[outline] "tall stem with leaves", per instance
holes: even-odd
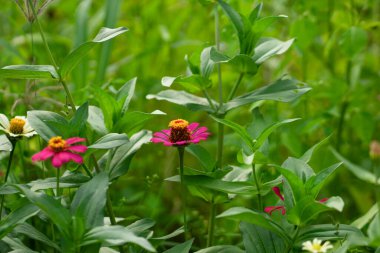
[[[10,170],[12,164],[14,152],[16,147],[17,140],[13,140],[12,142],[11,140],[12,146],[12,151],[11,149],[10,154],[8,162],[7,169],[4,181],[4,184],[6,184],[9,176]],[[0,214],[0,220],[2,216],[2,214],[4,201],[5,195],[2,195],[1,197]]]
[[[184,155],[185,147],[181,146],[179,148],[178,146],[179,162],[180,173],[181,185],[181,196],[183,208],[183,217],[185,234],[185,238],[188,239],[188,234],[187,215],[187,203],[186,190],[184,182]]]

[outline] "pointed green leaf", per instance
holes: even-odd
[[[27,111],[27,117],[29,122],[32,127],[46,142],[51,138],[56,136],[60,136],[65,137],[65,133],[69,124],[65,118],[58,114],[53,112],[47,111],[41,111],[36,110],[32,111]]]
[[[322,146],[326,144],[329,139],[330,139],[331,135],[330,135],[324,139],[313,146],[302,155],[299,159],[303,160],[306,164],[307,163],[310,161],[313,154],[315,150],[319,149]]]
[[[54,242],[51,240],[44,234],[31,225],[27,223],[22,223],[15,228],[14,231],[16,233],[22,234],[30,238],[41,242],[48,246],[49,246],[58,250],[59,250],[59,246]]]
[[[376,202],[370,209],[367,213],[357,219],[351,223],[351,225],[359,229],[363,229],[363,227],[367,225],[373,218],[378,212],[378,206]]]
[[[256,46],[254,56],[253,54],[252,60],[256,62],[256,64],[261,64],[268,59],[273,56],[282,54],[288,50],[293,43],[295,39],[291,39],[287,41],[282,41],[275,39],[267,39],[260,44]]]
[[[6,66],[0,69],[0,78],[25,79],[58,79],[59,77],[55,69],[52,65],[9,65],[11,66]]]
[[[121,110],[120,110],[122,115],[124,115],[127,110],[128,110],[129,104],[134,94],[137,78],[138,77],[135,77],[124,84],[119,90],[116,95],[116,99],[117,101],[122,103]]]
[[[245,253],[245,251],[236,246],[228,245],[217,245],[219,246],[214,246],[199,250],[194,253]]]
[[[177,245],[170,249],[163,252],[164,253],[189,253],[194,239],[192,239]]]
[[[111,133],[104,136],[99,139],[93,144],[87,147],[90,149],[110,149],[115,148],[127,143],[129,140],[126,134]]]

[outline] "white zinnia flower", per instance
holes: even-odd
[[[27,117],[21,116],[17,116],[13,118],[9,121],[7,117],[3,114],[0,114],[0,130],[4,131],[9,136],[14,138],[26,136],[24,137],[30,137],[38,133],[31,127],[26,118]]]
[[[322,240],[320,240],[316,238],[313,238],[315,239],[311,242],[312,241],[307,241],[302,243],[302,249],[313,253],[326,253],[329,249],[333,248],[329,241],[325,241],[324,245],[323,243],[322,245]]]

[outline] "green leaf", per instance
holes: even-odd
[[[145,219],[138,220],[131,224],[126,227],[128,229],[132,232],[138,235],[146,231],[154,226],[156,222],[154,220],[147,218],[143,218]]]
[[[56,136],[60,136],[65,137],[65,133],[69,124],[65,118],[58,114],[53,112],[47,111],[41,111],[36,110],[32,111],[27,111],[27,117],[29,122],[32,127],[46,142],[51,138]]]
[[[288,16],[284,15],[279,15],[275,16],[268,16],[261,18],[258,19],[254,22],[252,30],[254,31],[255,35],[255,41],[257,41],[266,30],[272,26],[275,21],[281,21],[284,19],[288,18]]]
[[[380,247],[380,215],[378,214],[377,214],[369,225],[367,232],[368,236],[370,240],[370,244],[375,246]]]
[[[102,226],[94,228],[89,231],[85,234],[82,242],[82,246],[97,243],[101,243],[105,246],[114,246],[123,245],[127,243],[132,243],[137,245],[141,247],[150,252],[156,252],[152,245],[144,238],[136,236],[134,233],[124,227],[116,225],[118,226]]]
[[[124,84],[118,91],[116,95],[116,99],[117,101],[122,103],[121,108],[121,113],[123,116],[128,109],[129,105],[129,104],[134,94],[137,78],[138,77],[135,77]]]
[[[287,169],[291,171],[296,175],[297,175],[299,179],[301,179],[303,183],[306,183],[307,180],[315,174],[312,168],[306,163],[302,160],[293,157],[289,157],[283,162],[284,163],[280,166]]]
[[[118,119],[118,120],[114,126],[112,131],[118,132],[122,132],[126,133],[130,136],[141,130],[148,121],[153,119],[157,117],[158,116],[166,115],[165,113],[159,110],[155,110],[154,112],[148,113],[136,111],[130,112],[126,112],[122,118]]]
[[[199,145],[189,145],[185,150],[191,154],[198,159],[198,160],[202,166],[206,171],[211,172],[215,166],[216,162],[214,158],[211,155],[206,149]]]
[[[340,43],[340,47],[345,55],[350,58],[352,59],[359,53],[366,48],[368,38],[367,33],[366,31],[359,27],[352,26],[354,27],[351,27],[342,35]]]
[[[108,187],[108,176],[106,172],[101,172],[88,182],[82,185],[77,191],[71,204],[71,212],[74,217],[82,219],[85,221],[85,228],[89,229],[93,227],[103,225],[103,219],[104,215],[103,212],[106,202],[106,194]]]
[[[83,128],[85,127],[88,117],[89,113],[88,108],[89,110],[89,106],[88,102],[86,102],[78,108],[73,117],[69,122],[71,133],[73,135],[78,135]]]
[[[253,151],[254,152],[260,148],[264,143],[271,133],[279,127],[286,124],[299,120],[301,118],[296,118],[294,119],[289,119],[278,122],[273,124],[265,129],[264,130],[257,138],[254,142]]]
[[[296,174],[289,170],[275,165],[275,168],[280,171],[284,178],[285,177],[291,188],[293,195],[294,201],[293,199],[289,199],[290,196],[285,196],[286,203],[287,201],[292,202],[296,202],[302,199],[306,194],[303,182],[302,181]]]
[[[89,146],[88,147],[88,148],[93,149],[110,149],[118,147],[125,144],[129,141],[128,136],[125,134],[111,133],[104,136],[99,139],[93,144]]]
[[[0,78],[26,79],[58,79],[59,77],[55,69],[52,65],[9,65],[11,66],[6,66],[0,69]]]
[[[367,225],[374,217],[378,212],[378,206],[376,202],[370,209],[367,213],[357,219],[351,223],[351,225],[359,229],[363,229],[363,227]]]
[[[197,253],[244,253],[246,252],[236,246],[228,245],[220,245],[216,246],[210,247],[194,252]]]
[[[25,222],[26,220],[35,215],[39,212],[39,208],[34,205],[30,203],[25,203],[25,201],[22,201],[20,206],[9,214],[4,218],[0,221],[0,238],[2,238],[12,231],[16,226]]]
[[[22,241],[19,239],[17,238],[5,237],[1,240],[3,241],[9,245],[13,251],[10,251],[10,253],[39,253],[39,252],[31,250],[31,249],[24,245]]]
[[[117,148],[113,157],[110,164],[110,172],[109,170],[110,180],[112,180],[123,175],[128,172],[130,162],[136,152],[140,149],[143,144],[150,142],[152,135],[151,131],[142,130],[131,137],[129,142]]]
[[[240,125],[229,120],[218,118],[212,115],[209,116],[216,121],[233,129],[242,139],[250,148],[252,151],[254,148],[253,141],[251,137],[247,132],[244,127],[240,126]]]
[[[251,23],[254,23],[259,17],[261,13],[263,5],[263,3],[259,3],[251,12],[249,16],[249,19]]]
[[[316,175],[313,176],[308,179],[305,185],[306,191],[306,192],[311,194],[314,198],[317,197],[318,194],[324,184],[326,180],[342,163],[337,163],[323,170]]]
[[[6,135],[0,135],[0,151],[11,151],[13,148],[12,144],[9,140]]]
[[[54,242],[49,239],[46,235],[39,231],[34,227],[31,225],[27,223],[22,223],[15,228],[14,231],[16,233],[22,234],[30,238],[41,242],[48,246],[49,246],[58,250],[60,250],[58,245]]]
[[[101,135],[105,135],[109,132],[108,131],[105,125],[103,112],[102,111],[99,107],[93,106],[89,106],[89,113],[87,121],[88,123],[94,131]]]
[[[246,252],[265,253],[269,252],[272,253],[283,253],[287,245],[286,244],[283,239],[278,236],[272,232],[255,225],[243,222],[240,222],[240,229],[242,233],[243,239],[244,244]]]
[[[283,102],[290,102],[296,99],[305,93],[312,89],[296,80],[292,79],[283,79],[278,80],[271,84],[258,89],[243,95],[235,98],[224,105],[223,110],[226,112],[235,108],[248,104],[263,100],[271,100]],[[300,86],[298,86],[299,83],[303,84]]]
[[[334,210],[342,211],[344,204],[343,200],[339,197],[331,197],[328,201],[323,204],[319,202],[314,200],[314,198],[310,196],[307,196],[297,202],[295,206],[287,212],[287,218],[289,222],[295,225],[299,225],[303,226],[307,224],[310,220],[314,219],[318,215],[323,212]]]
[[[308,163],[310,161],[313,154],[315,150],[319,149],[319,148],[327,143],[331,136],[330,134],[329,136],[324,139],[313,146],[302,155],[303,156],[298,159],[305,161],[303,162]]]
[[[210,76],[213,70],[215,63],[214,61],[210,59],[210,51],[211,51],[213,47],[206,47],[208,48],[204,48],[201,53],[200,66],[200,71],[201,77],[205,78],[207,81]]]
[[[367,182],[378,185],[379,183],[380,185],[380,179],[377,179],[376,175],[375,175],[367,170],[358,166],[358,165],[352,163],[341,155],[334,149],[330,147],[330,149],[336,158],[344,163],[344,164],[355,176],[364,181]]]
[[[261,64],[268,59],[273,56],[282,54],[286,52],[294,42],[294,38],[287,41],[282,41],[275,39],[271,38],[262,42],[258,45],[256,46],[254,56],[253,54],[252,60],[257,64]]]
[[[344,224],[339,224],[335,225],[331,224],[320,224],[318,225],[312,225],[300,228],[298,236],[295,243],[300,244],[306,241],[311,240],[317,238],[324,241],[327,240],[338,240],[345,239],[352,235],[357,235],[363,237],[362,232],[358,229],[352,226]]]
[[[177,245],[170,249],[163,252],[164,253],[189,253],[194,239],[192,239]]]
[[[66,174],[59,179],[60,183],[60,188],[65,188],[78,187],[84,183],[85,183],[91,179],[87,176],[86,176],[81,173],[69,173],[71,174]],[[47,189],[52,189],[56,188],[56,177],[52,177],[50,178],[40,179],[32,181],[28,183],[28,186],[30,186],[32,191],[42,190]]]
[[[96,89],[95,92],[96,98],[103,113],[104,121],[104,123],[107,129],[111,131],[113,128],[114,123],[120,116],[117,106],[117,102],[113,96],[101,89]]]
[[[239,73],[243,73],[253,75],[257,74],[258,66],[252,58],[247,55],[241,54],[235,55],[235,56],[231,58],[219,52],[214,48],[213,47],[210,53],[210,56],[213,61],[217,63],[228,63],[236,69]]]
[[[182,76],[172,77],[167,76],[162,78],[161,82],[163,86],[168,87],[176,83],[181,85],[184,89],[192,93],[199,92],[206,88],[210,87],[211,86],[211,82],[209,79],[197,74],[194,74],[189,76],[183,77]]]
[[[282,238],[289,242],[290,238],[288,237],[287,232],[283,230],[283,228],[270,219],[267,215],[259,213],[243,207],[234,207],[225,211],[221,214],[216,217],[219,218],[224,218],[226,217],[236,219],[250,223],[261,227],[273,232],[278,235]]]
[[[128,29],[124,27],[114,28],[116,29],[107,28],[103,27],[92,41],[87,42],[82,44],[69,54],[64,60],[61,66],[60,67],[60,72],[62,77],[66,77],[71,71],[80,61],[83,57],[85,57],[88,53],[96,44],[104,42],[109,40],[127,31],[128,31]]]
[[[197,111],[199,110],[208,112],[213,113],[214,111],[209,105],[207,99],[196,96],[188,93],[184,91],[168,90],[164,90],[154,95],[150,94],[145,97],[148,99],[152,99],[163,100],[176,104],[184,106],[189,109],[193,111]],[[216,106],[217,102],[213,100],[212,99],[212,103]]]
[[[56,226],[61,233],[63,237],[67,239],[70,238],[69,228],[70,226],[71,216],[68,210],[62,206],[60,202],[52,197],[42,193],[33,192],[24,186],[18,185],[14,186],[21,191],[26,197],[31,202],[35,205],[39,207],[52,221]]]

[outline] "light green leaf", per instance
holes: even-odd
[[[292,79],[279,79],[273,83],[243,95],[235,98],[231,101],[227,102],[223,108],[225,112],[244,105],[253,103],[262,100],[271,100],[283,102],[290,102],[296,99],[305,93],[312,89],[296,80]],[[296,84],[301,84],[300,86]]]
[[[354,27],[351,27],[342,35],[340,43],[340,47],[345,55],[352,59],[353,58],[359,53],[366,48],[368,38],[367,33],[366,31],[359,27],[352,26]]]
[[[378,206],[376,202],[370,209],[367,213],[357,219],[351,223],[351,225],[359,229],[363,229],[363,227],[367,225],[373,218],[378,212]]]
[[[176,83],[179,84],[186,90],[193,93],[202,91],[202,90],[211,86],[211,81],[207,78],[200,76],[202,75],[196,74],[195,74],[188,76],[184,77],[180,76],[174,77],[169,77],[167,76],[162,78],[161,82],[163,86],[168,87],[172,87],[170,86]]]
[[[101,135],[105,135],[109,132],[108,131],[105,125],[103,112],[102,111],[99,107],[93,106],[89,106],[89,113],[87,121],[88,123],[94,131]]]
[[[216,163],[215,159],[214,159],[211,155],[206,149],[199,145],[189,145],[185,150],[191,154],[196,157],[206,171],[211,172],[213,169]]]
[[[302,155],[303,156],[298,159],[305,161],[303,162],[308,163],[310,161],[313,154],[315,150],[319,149],[322,146],[326,144],[329,139],[330,139],[331,135],[330,135],[324,139],[313,146]]]
[[[99,139],[93,144],[87,147],[90,149],[110,149],[118,147],[127,143],[129,140],[126,134],[111,133],[104,136]]]
[[[78,187],[84,183],[85,183],[91,179],[87,176],[86,176],[81,173],[70,173],[69,175],[65,174],[64,176],[60,177],[60,188],[63,188]],[[32,181],[28,183],[28,186],[30,186],[32,191],[42,190],[47,189],[52,189],[56,188],[56,177],[52,177],[50,178],[40,179]]]
[[[65,133],[69,124],[65,118],[58,114],[53,112],[47,111],[41,111],[36,110],[32,111],[27,111],[27,117],[29,122],[32,127],[46,142],[51,138],[56,136],[60,136],[65,137]]]
[[[194,253],[245,253],[245,251],[236,246],[228,245],[217,245],[219,246],[214,246],[199,250]]]
[[[129,104],[134,94],[137,78],[138,77],[135,77],[124,84],[119,90],[116,95],[116,99],[117,101],[122,103],[121,108],[121,113],[123,116],[128,109],[129,105]]]
[[[282,54],[288,50],[293,43],[294,39],[289,40],[284,42],[276,39],[271,38],[264,41],[256,46],[254,56],[253,54],[252,60],[257,64],[261,64],[268,59],[273,56]]]
[[[58,250],[60,250],[58,245],[47,237],[46,235],[39,231],[34,227],[31,225],[27,223],[22,223],[15,228],[14,231],[16,233],[22,234],[30,238],[41,242],[48,246],[49,246]]]
[[[190,94],[184,91],[168,90],[164,90],[154,95],[150,94],[145,97],[148,99],[152,99],[163,100],[176,104],[184,106],[189,109],[193,111],[197,111],[200,110],[212,113],[215,111],[209,106],[207,99]],[[217,102],[213,100],[212,99],[212,103],[216,106]]]
[[[0,69],[0,78],[26,79],[57,79],[59,78],[57,73],[52,65],[9,65],[11,66],[6,66]]]
[[[84,43],[77,48],[68,55],[64,60],[61,66],[60,67],[60,72],[62,77],[64,77],[68,75],[75,66],[79,63],[81,59],[87,55],[88,53],[96,44],[104,42],[109,40],[127,31],[128,31],[128,29],[124,27],[114,28],[116,29],[107,28],[103,27],[92,41],[91,41]]]

